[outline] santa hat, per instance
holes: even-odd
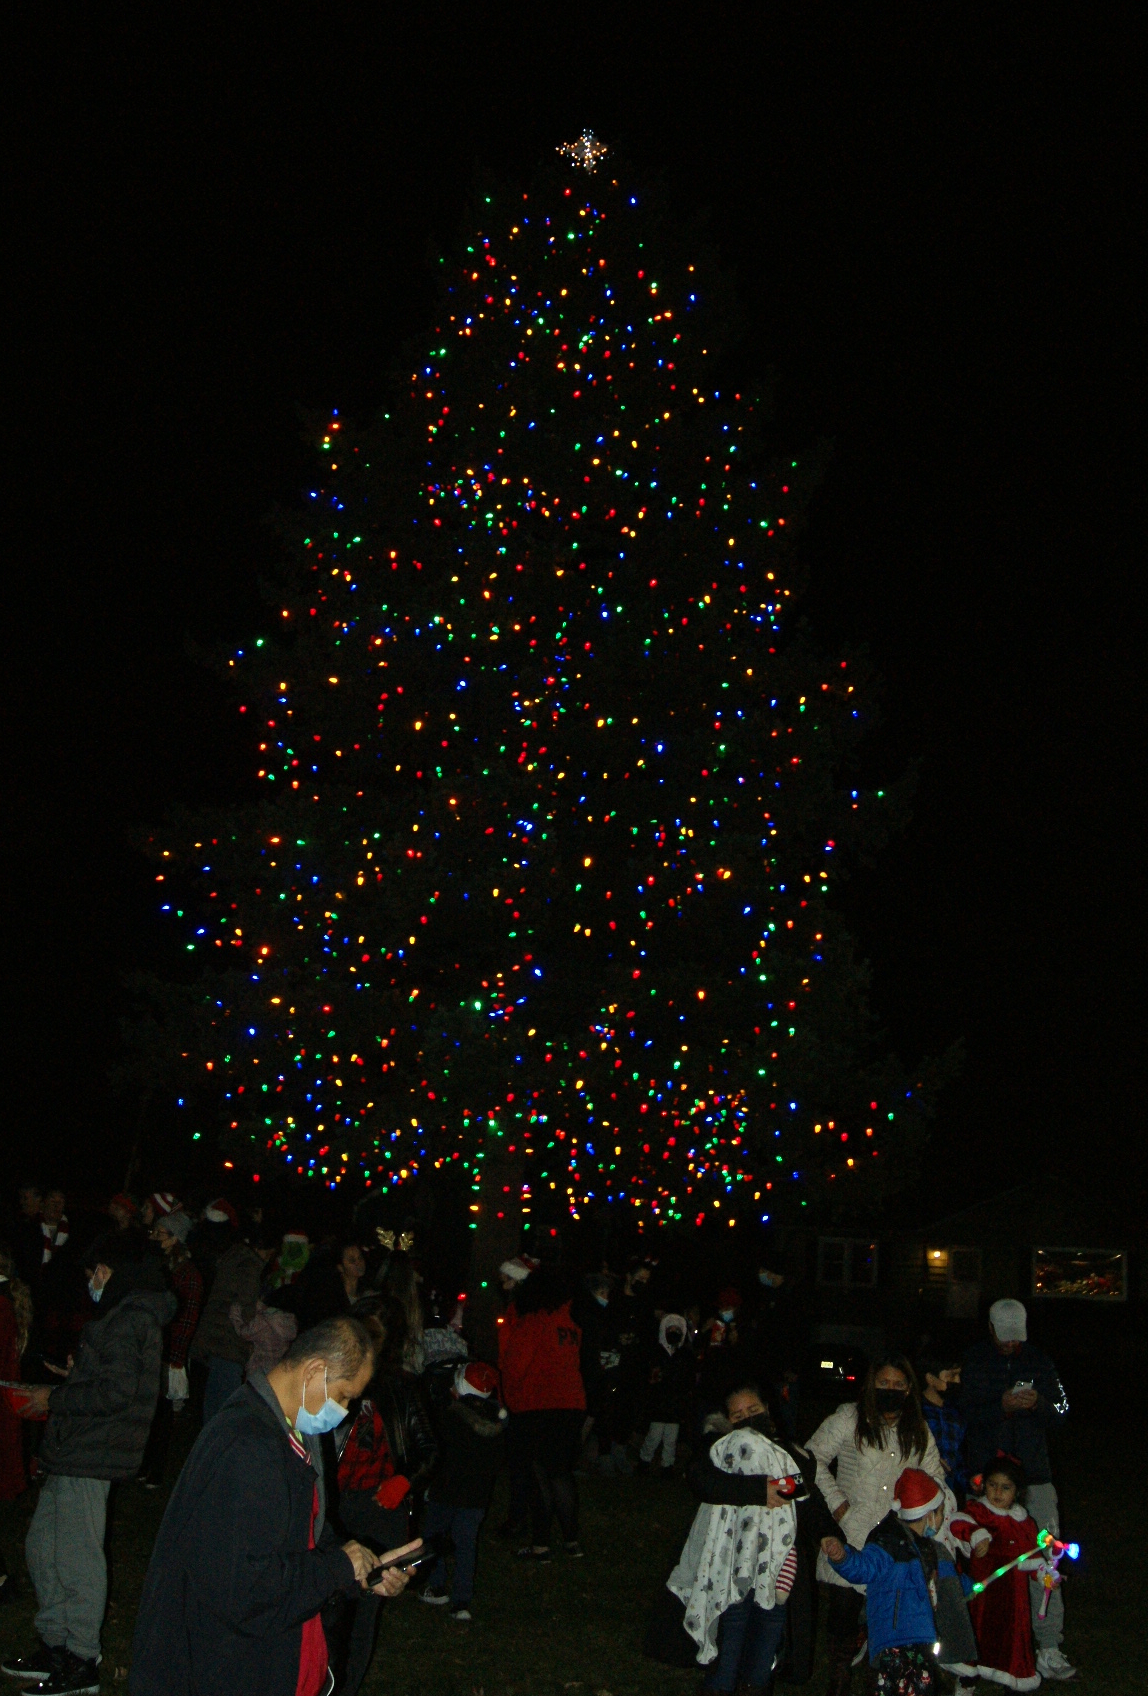
[[[739,1291],[731,1286],[720,1291],[717,1298],[717,1307],[719,1311],[730,1309],[735,1310],[741,1306],[741,1299]]]
[[[230,1223],[233,1228],[238,1228],[238,1215],[235,1208],[226,1198],[220,1197],[209,1203],[204,1212],[204,1218],[210,1222],[216,1224]]]
[[[108,1204],[109,1210],[113,1207],[118,1207],[133,1217],[137,1211],[137,1206],[133,1198],[122,1192],[112,1196]]]
[[[540,1261],[522,1253],[500,1264],[499,1270],[501,1275],[509,1278],[516,1283],[525,1281],[540,1265]]]
[[[902,1520],[910,1521],[923,1518],[943,1503],[944,1495],[942,1488],[932,1476],[919,1468],[905,1468],[896,1482],[893,1506]]]
[[[497,1393],[499,1382],[499,1375],[494,1367],[484,1361],[472,1361],[459,1365],[454,1375],[454,1387],[459,1396],[470,1395],[485,1399]]]
[[[174,1212],[181,1210],[181,1205],[172,1192],[157,1192],[152,1193],[147,1197],[147,1201],[150,1205],[156,1218],[160,1219]]]

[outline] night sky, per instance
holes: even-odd
[[[128,832],[180,802],[249,797],[256,788],[230,700],[188,649],[266,629],[257,582],[275,554],[265,515],[299,496],[311,468],[298,408],[370,417],[406,337],[434,323],[433,260],[453,243],[476,166],[524,179],[537,158],[589,124],[689,219],[700,212],[739,289],[746,337],[728,365],[750,388],[774,372],[777,424],[796,455],[828,436],[835,453],[802,546],[813,580],[802,609],[824,646],[868,647],[885,679],[885,721],[865,755],[870,780],[923,762],[913,823],[873,869],[859,870],[840,897],[874,969],[874,999],[890,1043],[907,1059],[965,1038],[965,1074],[945,1097],[930,1158],[932,1215],[1072,1159],[1122,1160],[1138,1130],[1133,1098],[1140,1030],[1131,998],[1139,743],[1133,704],[1127,359],[1129,55],[1111,15],[936,5],[850,8],[795,3],[701,8],[469,6],[194,9],[186,30],[78,11],[28,49],[23,134],[8,171],[18,207],[8,337],[19,375],[7,421],[14,482],[5,573],[5,1114],[28,1166],[79,1187],[117,1181],[130,1137],[108,1087],[126,971],[167,961],[150,869],[131,851]]]

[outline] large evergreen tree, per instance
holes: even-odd
[[[903,1167],[923,1107],[917,1081],[872,1058],[865,974],[830,900],[842,858],[885,830],[884,802],[846,777],[871,704],[854,666],[822,660],[791,625],[797,585],[792,543],[814,467],[771,455],[758,406],[717,377],[723,314],[718,275],[608,162],[594,174],[564,164],[525,193],[480,193],[476,228],[444,270],[439,326],[374,425],[359,436],[333,417],[304,514],[284,520],[289,562],[271,633],[231,659],[244,724],[257,739],[263,797],[244,808],[157,833],[151,842],[203,973],[166,1009],[171,1088],[235,1163],[324,1183],[390,1188],[433,1171],[465,1174],[471,1217],[539,1228],[608,1204],[636,1221],[790,1218],[803,1206],[872,1199]]]

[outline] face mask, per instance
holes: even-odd
[[[672,1349],[677,1350],[682,1346],[685,1340],[684,1335],[678,1331],[669,1331],[666,1335],[666,1343]]]
[[[732,1322],[734,1318],[734,1310],[730,1309],[720,1310],[718,1316],[720,1320],[727,1324]]]
[[[884,1414],[899,1412],[904,1406],[907,1396],[907,1391],[890,1388],[884,1388],[878,1387],[875,1391],[875,1404],[878,1412]]]
[[[347,1417],[348,1409],[327,1396],[327,1372],[325,1368],[324,1377],[324,1402],[317,1414],[311,1414],[305,1406],[306,1389],[295,1423],[296,1432],[305,1435],[321,1435],[334,1429]]]
[[[774,1435],[773,1423],[768,1413],[754,1414],[744,1423],[760,1434],[771,1439]]]
[[[597,1303],[603,1307],[608,1306],[608,1297],[597,1293],[594,1298]]]
[[[762,1285],[768,1287],[773,1287],[775,1280],[774,1276],[768,1271],[759,1271],[759,1280]]]
[[[923,1536],[926,1538],[933,1539],[936,1535],[936,1530],[932,1525],[928,1525],[923,1528]]]
[[[99,1286],[95,1285],[92,1279],[88,1279],[88,1288],[91,1299],[97,1304],[101,1301],[104,1290],[104,1286]]]

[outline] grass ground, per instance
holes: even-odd
[[[461,1627],[410,1595],[385,1610],[375,1659],[363,1696],[684,1696],[699,1691],[699,1675],[662,1668],[642,1657],[642,1642],[651,1604],[680,1547],[694,1511],[684,1485],[637,1478],[624,1481],[589,1480],[582,1486],[584,1561],[556,1558],[551,1566],[527,1570],[490,1534],[482,1537],[474,1623]],[[1066,1650],[1082,1671],[1081,1690],[1091,1696],[1130,1696],[1143,1687],[1143,1597],[1148,1570],[1129,1465],[1142,1446],[1133,1427],[1078,1423],[1065,1434],[1058,1453],[1064,1531],[1081,1543],[1083,1552],[1066,1588],[1068,1621]],[[119,1489],[111,1527],[112,1598],[104,1634],[104,1691],[122,1688],[129,1660],[134,1608],[165,1497],[130,1484]],[[35,1494],[32,1489],[19,1502],[0,1505],[0,1543],[21,1589],[0,1612],[0,1636],[5,1654],[32,1646],[34,1605],[20,1553]],[[824,1690],[823,1660],[808,1690]],[[487,1524],[499,1523],[500,1498]]]

